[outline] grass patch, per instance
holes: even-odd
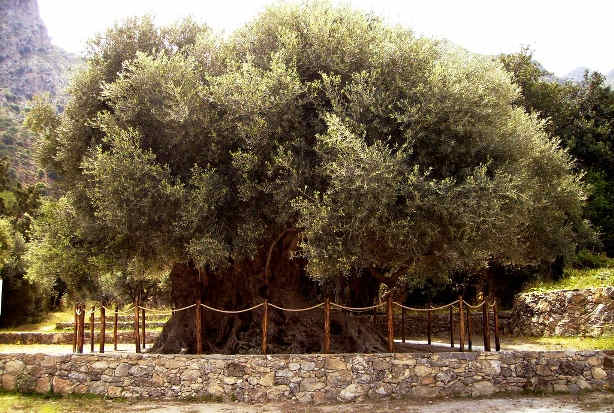
[[[106,400],[100,397],[93,395],[68,395],[64,396],[52,393],[46,394],[25,394],[13,392],[0,391],[0,412],[12,413],[17,412],[56,413],[68,412],[69,413],[77,412],[100,413],[107,413],[110,411],[120,411],[121,406],[126,406],[126,401],[110,400]]]
[[[563,278],[557,281],[535,281],[531,283],[525,288],[524,292],[543,292],[565,290],[593,288],[610,286],[614,286],[614,268],[603,267],[594,269],[579,269],[569,268],[565,269]]]
[[[614,350],[614,336],[590,337],[565,337],[557,336],[555,337],[504,337],[503,339],[506,345],[515,345],[530,344],[544,346],[545,349],[552,350]]]
[[[37,323],[24,324],[8,328],[1,328],[0,332],[58,332],[55,328],[57,322],[70,322],[74,321],[73,310],[70,308],[65,310],[47,313],[43,320]]]

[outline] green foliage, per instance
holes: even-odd
[[[34,106],[27,121],[41,138],[38,154],[43,165],[59,175],[58,188],[64,195],[58,202],[45,203],[28,252],[31,279],[42,279],[49,273],[70,279],[71,288],[95,287],[102,274],[124,274],[136,262],[137,274],[158,273],[176,262],[192,261],[203,271],[218,271],[239,263],[258,262],[276,236],[290,228],[301,233],[297,254],[305,260],[308,274],[320,280],[367,271],[379,280],[420,283],[427,279],[447,280],[450,271],[477,271],[494,262],[521,264],[549,261],[574,252],[577,244],[591,237],[591,229],[581,216],[585,189],[573,169],[573,160],[547,135],[545,123],[514,106],[520,95],[499,63],[387,26],[376,18],[345,8],[316,2],[303,5],[282,4],[267,9],[255,20],[226,39],[189,20],[167,28],[156,28],[149,18],[130,20],[91,41],[86,68],[74,78],[65,110],[58,116],[42,103]]]
[[[602,267],[604,268],[584,269],[566,268],[562,279],[555,281],[534,281],[528,284],[524,289],[525,292],[542,292],[562,290],[593,288],[610,286],[614,286],[614,267]]]
[[[605,253],[597,254],[585,249],[578,251],[572,263],[573,267],[578,269],[591,268],[593,269],[603,267],[614,268],[614,259],[607,257]]]
[[[598,73],[586,73],[583,82],[579,83],[557,81],[534,61],[530,50],[524,48],[520,53],[500,56],[499,59],[521,89],[521,96],[515,101],[528,111],[537,113],[540,118],[546,120],[546,128],[552,135],[560,138],[562,144],[577,159],[578,165],[587,172],[585,181],[590,184],[592,191],[585,213],[586,217],[601,230],[601,239],[609,255],[614,254],[614,189],[611,185],[614,180],[614,92],[606,85],[604,77]]]

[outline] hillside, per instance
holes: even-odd
[[[11,173],[23,183],[31,183],[44,177],[43,171],[38,171],[32,159],[33,136],[21,126],[28,100],[37,94],[46,93],[61,107],[63,99],[63,90],[66,85],[71,68],[79,64],[79,59],[52,44],[44,24],[40,17],[37,0],[1,0],[0,5],[0,82],[0,156],[7,157],[11,163]]]

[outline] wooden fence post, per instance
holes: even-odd
[[[497,303],[496,298],[493,303],[494,324],[495,344],[495,349],[496,351],[500,351],[500,346],[499,325]]]
[[[83,304],[81,304],[80,319],[80,329],[79,338],[80,342],[79,347],[79,353],[83,353],[84,349],[85,335],[84,328],[85,330],[85,318],[86,306]]]
[[[142,349],[145,350],[146,348],[146,313],[144,308],[141,309],[142,323],[141,321],[142,329]]]
[[[90,317],[90,352],[94,354],[95,340],[94,326],[95,322],[95,305],[93,305],[91,310]]]
[[[118,305],[116,302],[115,306],[114,317],[114,330],[113,334],[114,340],[114,350],[117,351],[118,343]]]
[[[484,351],[490,351],[490,338],[489,329],[488,304],[487,299],[485,299],[482,305],[482,323],[483,337]]]
[[[449,320],[450,340],[450,344],[451,348],[454,348],[454,321],[453,306],[449,306]]]
[[[202,332],[201,330],[202,326],[201,315],[202,317],[201,306],[201,301],[199,298],[196,303],[195,313],[196,347],[196,354],[202,354],[203,347],[202,342]]]
[[[432,315],[431,304],[429,304],[429,309],[427,312],[427,341],[429,346],[431,345],[432,341]]]
[[[471,316],[471,311],[468,307],[466,311],[467,315],[467,332],[468,350],[472,352],[472,335]]]
[[[406,311],[404,307],[402,307],[402,318],[401,322],[402,334],[402,342],[405,343],[406,341],[406,322],[405,317]]]
[[[100,338],[99,351],[100,353],[104,353],[105,342],[106,338],[106,319],[105,308],[102,304],[100,308],[101,326]]]
[[[393,314],[392,299],[392,295],[393,294],[389,293],[387,299],[387,304],[388,338],[388,349],[389,353],[394,353],[394,335]]]
[[[72,348],[72,352],[75,353],[77,348],[78,326],[78,307],[76,304],[74,307],[74,330]]]
[[[265,299],[263,304],[263,308],[262,331],[262,342],[261,346],[262,354],[267,354],[267,340],[268,318],[268,301],[269,300]]]
[[[464,314],[463,297],[459,295],[459,343],[460,351],[464,353],[465,335]]]
[[[327,354],[330,353],[330,299],[327,297],[325,301],[324,310],[324,332],[323,349],[323,353]]]
[[[135,346],[135,350],[136,354],[141,352],[140,346],[139,321],[139,306],[138,301],[135,302],[134,313],[134,334]]]

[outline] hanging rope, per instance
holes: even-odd
[[[376,305],[365,307],[348,307],[338,304],[330,302],[331,307],[337,307],[337,308],[349,311],[366,311],[378,308],[379,307],[385,306],[387,304],[384,302],[380,303]]]
[[[176,311],[177,312],[189,309],[196,306],[197,305],[196,303],[182,308],[172,310],[173,315]]]
[[[435,311],[447,308],[456,304],[460,302],[457,300],[453,302],[439,307],[427,308],[417,308],[405,306],[397,302],[393,302],[393,304],[395,304],[398,306],[407,310],[413,311],[424,312],[431,311]]]
[[[324,303],[320,303],[316,305],[307,308],[297,309],[292,309],[280,307],[275,305],[271,303],[267,304],[274,308],[282,311],[295,312],[300,312],[312,310],[320,307],[324,305]]]
[[[485,301],[483,301],[475,305],[472,305],[467,302],[464,299],[463,302],[468,308],[473,309],[477,309],[481,308]]]
[[[173,311],[164,311],[153,309],[147,308],[142,306],[138,306],[139,309],[145,310],[154,314],[163,315],[169,315],[173,314]]]
[[[264,302],[251,307],[246,309],[240,310],[224,310],[211,307],[201,303],[201,306],[212,311],[218,312],[226,314],[237,314],[246,312],[251,311],[260,307],[264,305]],[[190,306],[191,307],[195,305],[197,304]]]

